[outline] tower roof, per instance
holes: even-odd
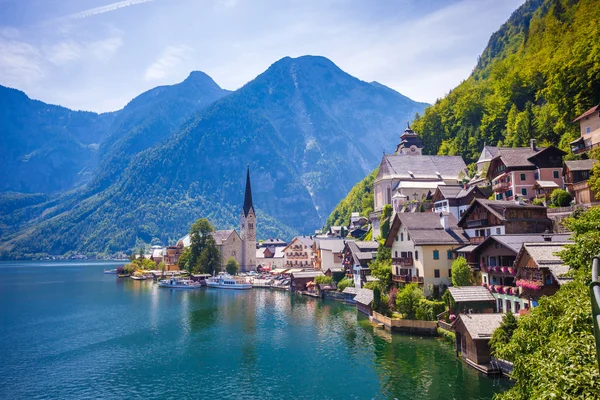
[[[243,208],[244,216],[247,217],[251,209],[253,210],[253,206],[250,177],[249,167],[249,165],[247,171],[246,187],[245,192],[244,203]]]

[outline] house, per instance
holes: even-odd
[[[167,246],[165,252],[164,260],[165,264],[165,269],[168,271],[175,271],[179,270],[178,264],[179,258],[183,250],[183,246],[175,245]]]
[[[347,241],[351,241],[351,239],[325,239],[319,238],[314,241],[314,260],[315,269],[320,270],[330,277],[335,273],[344,273],[344,268],[342,263],[343,259],[343,252]]]
[[[384,154],[380,163],[378,173],[374,182],[374,212],[369,215],[373,231],[373,237],[377,237],[380,233],[379,220],[383,207],[388,204],[392,205],[395,212],[400,212],[410,203],[422,201],[435,191],[439,185],[454,185],[462,183],[462,179],[467,176],[467,168],[461,156],[440,156],[422,155],[423,146],[419,136],[408,127],[400,137],[400,141],[395,154]]]
[[[531,139],[530,146],[521,148],[497,148],[498,152],[490,162],[487,178],[492,181],[492,188],[496,200],[514,200],[518,195],[531,200],[537,196],[534,187],[537,182],[539,187],[553,181],[558,187],[562,187],[562,157],[567,153],[551,145],[545,148],[537,148],[535,139]]]
[[[352,278],[356,288],[360,288],[367,282],[367,278],[370,274],[370,270],[369,265],[372,260],[376,258],[377,251],[379,247],[379,243],[376,241],[347,241],[343,250],[343,259],[342,264],[346,273],[346,276]]]
[[[540,297],[553,295],[559,289],[561,285],[572,280],[564,275],[569,271],[569,267],[565,265],[557,254],[564,249],[564,245],[569,243],[547,242],[540,243],[524,243],[515,260],[516,274],[516,286],[521,287],[520,296],[524,301],[528,308],[537,306]]]
[[[364,237],[370,228],[369,221],[367,217],[362,216],[357,212],[352,212],[351,217],[350,225],[348,227],[348,236],[356,238],[360,238]]]
[[[361,290],[354,287],[350,286],[345,288],[342,292],[342,293],[344,297],[344,301],[348,303],[355,304],[354,298],[358,293],[358,291]]]
[[[486,198],[486,197],[479,187],[475,186],[466,187],[462,185],[445,185],[441,186],[438,186],[433,195],[432,200],[434,203],[433,211],[438,214],[441,212],[449,212],[458,220],[466,210],[475,198]]]
[[[489,342],[494,332],[501,324],[503,314],[460,314],[451,326],[456,336],[456,351],[468,364],[485,373],[494,373],[499,372],[498,369],[490,365],[492,358]]]
[[[155,262],[157,266],[162,262],[164,261],[164,259],[165,249],[161,246],[155,245],[157,246],[152,246],[150,259]]]
[[[267,269],[270,270],[282,268],[285,266],[285,255],[283,251],[284,247],[280,246],[260,246],[256,251],[256,257],[257,267],[263,270]]]
[[[517,313],[522,309],[529,307],[529,302],[519,297],[521,291],[516,285],[516,278],[517,270],[514,265],[516,258],[524,243],[540,243],[544,242],[561,243],[568,241],[570,234],[556,234],[545,233],[541,234],[522,234],[492,235],[479,245],[470,245],[474,247],[470,254],[465,254],[463,249],[459,249],[455,252],[471,261],[471,266],[476,270],[480,270],[482,286],[489,290],[495,299],[497,312],[509,312]]]
[[[287,242],[284,241],[278,238],[274,239],[270,238],[268,239],[258,243],[258,247],[272,247],[270,246],[279,247],[283,247],[287,246]]]
[[[451,313],[494,313],[495,311],[496,300],[486,288],[481,286],[460,286],[458,287],[449,287],[448,289],[454,301],[455,305]]]
[[[467,244],[469,240],[464,231],[458,227],[456,219],[452,214],[446,213],[401,213],[395,215],[385,245],[392,250],[392,280],[399,283],[416,282],[423,287],[426,295],[432,294],[431,289],[435,290],[441,286],[448,286],[451,282],[451,268],[454,257],[454,250]]]
[[[491,184],[487,177],[489,166],[491,161],[498,153],[498,147],[484,145],[484,147],[476,164],[477,168],[477,172],[469,182],[468,185],[470,186],[485,187],[489,187]]]
[[[285,268],[313,268],[313,256],[314,258],[313,250],[314,240],[312,237],[302,236],[296,236],[283,250],[285,258]]]
[[[570,143],[572,152],[577,154],[588,151],[591,149],[600,145],[600,104],[591,108],[576,118],[571,122],[575,123],[578,122],[580,126],[580,137],[574,141]]]
[[[458,226],[464,229],[469,237],[472,244],[478,244],[482,242],[489,236],[494,235],[518,233],[541,233],[552,230],[552,222],[547,216],[547,209],[543,206],[537,206],[526,204],[521,201],[503,201],[497,200],[475,199],[463,214],[458,222]]]
[[[314,279],[318,276],[325,276],[321,271],[300,271],[298,272],[292,272],[290,275],[290,283],[292,291],[300,291],[307,290],[308,286],[307,286],[310,282],[314,282]]]
[[[368,316],[371,316],[373,311],[372,309],[373,295],[373,291],[369,289],[358,289],[358,293],[356,295],[353,300],[356,304],[357,311]]]
[[[576,204],[589,205],[597,201],[596,197],[597,193],[591,190],[588,183],[590,176],[590,172],[596,162],[594,159],[583,160],[565,161],[564,164],[563,173],[566,190],[570,192]]]

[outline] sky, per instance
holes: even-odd
[[[207,73],[223,88],[233,90],[239,88],[285,56],[319,55],[327,57],[345,71],[364,81],[378,81],[415,100],[433,103],[469,76],[489,38],[525,0],[123,0],[0,0],[0,84],[22,90],[32,98],[78,110],[102,112],[118,110],[139,94],[154,87],[182,82],[194,69]]]

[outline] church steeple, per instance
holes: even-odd
[[[246,218],[251,209],[253,210],[253,205],[251,187],[249,167],[249,166],[248,164],[245,194],[243,209],[244,215]]]

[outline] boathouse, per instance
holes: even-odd
[[[372,316],[372,307],[371,307],[373,300],[373,291],[369,289],[357,289],[357,294],[354,298],[356,305],[357,311],[358,311],[368,316]]]
[[[452,329],[455,333],[456,337],[456,349],[457,355],[461,355],[464,360],[470,365],[487,374],[499,373],[499,369],[492,365],[492,358],[489,343],[493,333],[501,324],[503,314],[498,313],[492,314],[460,314],[452,325]]]

